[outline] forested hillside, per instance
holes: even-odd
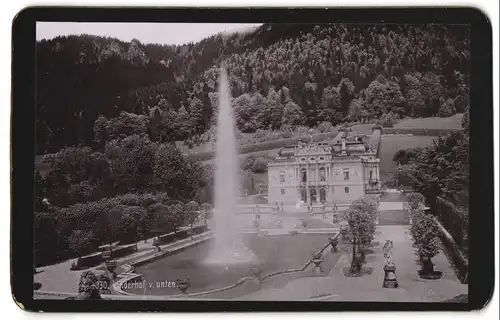
[[[336,124],[342,121],[386,117],[420,117],[436,115],[445,116],[464,111],[468,105],[470,60],[468,29],[462,26],[339,25],[288,25],[266,24],[250,34],[226,36],[217,35],[195,44],[177,46],[142,44],[136,40],[127,43],[114,39],[87,35],[64,37],[40,41],[37,47],[37,154],[55,152],[67,146],[80,145],[103,150],[107,141],[136,134],[145,135],[154,143],[197,138],[212,126],[217,103],[216,83],[220,62],[224,61],[228,70],[239,130],[243,132],[297,125],[315,126],[324,121]]]

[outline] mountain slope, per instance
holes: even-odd
[[[338,123],[347,117],[352,119],[390,117],[448,115],[463,111],[468,106],[469,56],[468,28],[456,26],[416,26],[348,25],[265,24],[251,32],[229,35],[216,35],[196,43],[182,46],[144,45],[135,39],[128,43],[113,39],[86,35],[54,38],[37,42],[37,153],[54,152],[66,146],[80,144],[96,147],[94,123],[101,116],[108,118],[117,117],[122,111],[149,116],[155,112],[160,124],[159,130],[180,130],[177,126],[194,128],[168,138],[177,139],[199,135],[210,128],[217,105],[216,83],[219,63],[223,60],[227,67],[240,130],[250,132],[271,127],[277,129],[284,125],[303,125],[314,126],[323,121]],[[179,124],[182,118],[189,122]]]

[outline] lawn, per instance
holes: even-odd
[[[352,133],[367,135],[371,135],[373,130],[372,130],[375,125],[374,123],[370,123],[366,124],[356,124],[350,127],[351,130],[352,128]]]
[[[193,146],[191,150],[186,144],[185,146],[184,141],[176,141],[176,147],[184,153],[196,153],[213,151],[212,144],[213,143],[205,143],[198,145]],[[253,140],[254,141],[257,142],[253,137],[254,133],[241,133],[241,138],[236,142],[240,145],[242,145],[251,144]]]
[[[452,116],[444,118],[438,117],[407,119],[405,119],[397,122],[394,126],[394,128],[424,129],[462,129],[461,123],[463,114],[456,114]]]
[[[382,143],[380,151],[380,177],[382,182],[390,180],[393,175],[397,172],[397,163],[392,161],[395,153],[400,149],[404,149],[418,147],[425,147],[438,137],[428,136],[386,136],[382,135]]]
[[[273,158],[277,156],[277,153],[283,148],[274,148],[276,149],[271,149],[263,151],[260,151],[242,154],[239,155],[240,159],[241,160],[250,155],[252,155],[258,157],[263,157],[270,156]],[[215,159],[208,159],[210,160],[203,161],[203,163],[208,164],[213,164],[215,163]]]
[[[407,215],[406,215],[405,211],[401,210],[387,210],[385,211],[379,211],[379,220],[378,225],[382,226],[391,225],[407,225],[409,224],[409,220]]]

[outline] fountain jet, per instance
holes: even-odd
[[[252,261],[253,257],[253,253],[243,244],[237,224],[235,220],[235,216],[237,209],[237,199],[239,195],[239,163],[237,150],[235,122],[232,109],[230,103],[230,94],[227,76],[224,65],[222,63],[220,72],[219,85],[219,101],[216,138],[215,171],[215,182],[214,225],[214,237],[213,246],[205,262],[209,263],[226,265],[238,263],[244,263]]]

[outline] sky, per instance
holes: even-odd
[[[51,39],[58,36],[71,35],[87,34],[117,38],[123,41],[129,41],[135,38],[142,43],[153,43],[175,45],[179,45],[191,42],[196,42],[220,32],[237,31],[241,31],[257,27],[261,24],[202,23],[99,23],[77,22],[37,22],[36,29],[36,40]]]

